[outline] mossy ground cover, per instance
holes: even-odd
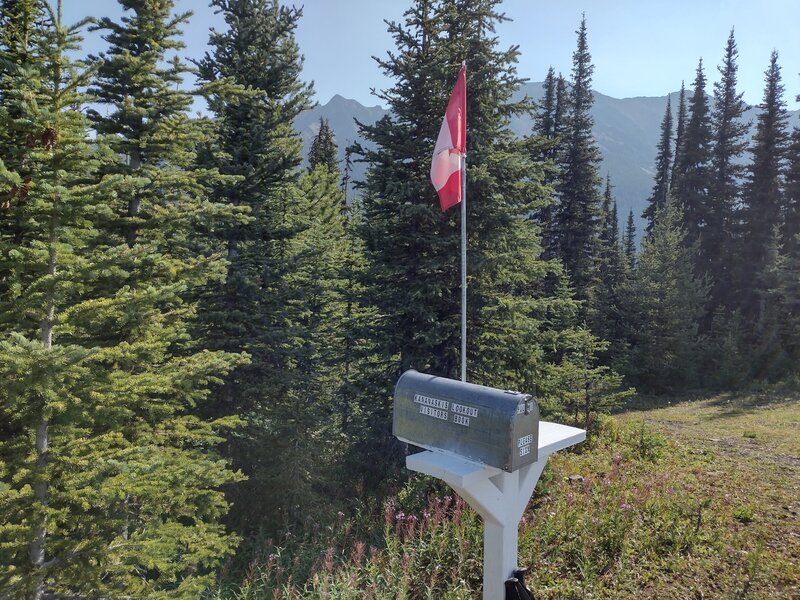
[[[577,453],[562,453],[552,457],[520,527],[520,564],[530,567],[529,582],[538,599],[630,598],[687,599],[800,598],[800,395],[790,390],[765,391],[676,401],[639,399],[629,411],[606,420],[597,435]],[[306,530],[257,549],[246,575],[217,591],[219,598],[319,598],[338,599],[383,598],[480,598],[483,530],[480,521],[464,503],[427,479],[419,477],[386,505],[380,518],[364,506],[361,512],[339,516],[329,528],[309,523]]]

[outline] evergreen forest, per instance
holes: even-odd
[[[337,162],[338,141],[323,119],[307,157],[292,123],[313,105],[313,83],[302,79],[303,55],[294,35],[303,10],[275,0],[210,0],[226,27],[210,31],[205,55],[185,58],[182,29],[192,14],[177,12],[174,0],[119,0],[124,16],[64,23],[60,0],[0,0],[0,599],[291,597],[288,583],[248,596],[258,569],[292,569],[291,585],[311,585],[341,554],[302,540],[347,527],[348,560],[357,562],[387,546],[381,535],[400,521],[402,499],[437,523],[462,518],[460,499],[426,505],[430,496],[449,493],[433,480],[410,479],[403,460],[412,449],[392,437],[392,397],[397,378],[408,368],[458,380],[460,371],[460,211],[441,212],[429,175],[431,155],[458,68],[466,62],[468,131],[468,380],[482,385],[536,392],[543,418],[587,429],[590,447],[610,425],[607,415],[644,396],[657,404],[685,394],[733,393],[767,385],[800,385],[800,130],[788,126],[787,98],[800,91],[794,64],[786,77],[775,51],[765,65],[763,95],[756,122],[745,122],[734,32],[721,41],[717,67],[700,62],[681,92],[665,104],[651,193],[644,215],[617,214],[613,173],[601,172],[599,147],[592,135],[592,61],[588,19],[578,20],[571,73],[546,72],[543,99],[516,99],[518,48],[503,46],[494,29],[504,18],[499,0],[410,0],[403,20],[386,23],[395,45],[374,66],[394,83],[374,93],[389,113],[374,124],[360,124],[360,137]],[[534,128],[522,139],[509,132],[509,121],[522,113],[534,116]],[[99,31],[106,48],[94,56],[82,51],[82,35]],[[393,597],[472,597],[414,590]],[[368,167],[362,181],[350,175],[356,161]],[[635,228],[639,216],[647,219],[640,245]],[[191,108],[198,97],[208,106],[202,115]],[[351,597],[331,591],[302,597]]]

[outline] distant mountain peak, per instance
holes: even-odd
[[[610,173],[620,214],[625,215],[630,208],[639,220],[653,185],[652,172],[663,114],[668,94],[656,97],[641,96],[618,99],[595,91],[592,113],[594,124],[593,132],[603,158],[601,173]],[[366,124],[373,124],[389,112],[380,106],[365,106],[357,101],[335,93],[329,101],[299,115],[295,122],[295,127],[303,140],[306,155],[317,130],[320,117],[327,118],[334,133],[339,150],[339,160],[343,160],[346,147],[359,139],[356,121]],[[529,115],[512,118],[510,128],[518,135],[530,135],[534,121]],[[514,98],[519,99],[526,95],[538,101],[543,94],[542,82],[530,82],[521,86]],[[354,163],[353,176],[356,180],[363,179],[366,167],[365,163]],[[792,111],[790,125],[798,125],[798,111]],[[677,111],[677,92],[673,92],[672,110]],[[755,109],[751,109],[744,119],[754,121]],[[637,225],[637,231],[644,231],[642,222]]]
[[[344,106],[350,106],[371,109],[375,109],[386,110],[379,105],[365,106],[356,100],[345,97],[337,93],[333,95],[329,101],[321,106],[327,107]]]

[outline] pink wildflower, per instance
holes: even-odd
[[[333,556],[335,551],[333,547],[329,547],[324,556],[323,565],[323,569],[328,572],[331,572],[333,568]]]
[[[389,498],[386,504],[385,513],[385,523],[386,527],[391,527],[394,521],[395,507],[395,503],[393,498]]]
[[[356,564],[360,564],[363,557],[366,546],[365,542],[358,540],[354,542],[354,547],[353,560]]]

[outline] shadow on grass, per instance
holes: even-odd
[[[739,415],[752,413],[762,409],[782,406],[800,402],[800,390],[796,381],[789,381],[774,384],[754,386],[748,389],[733,393],[721,394],[709,404],[722,410],[718,413],[711,418],[727,418]]]
[[[773,384],[754,384],[748,388],[736,391],[688,390],[679,394],[662,395],[648,394],[637,394],[626,403],[616,408],[611,414],[643,412],[674,406],[680,404],[706,401],[708,406],[720,409],[717,413],[708,417],[714,419],[725,418],[754,412],[766,408],[792,404],[800,401],[800,380],[791,380]]]
[[[684,403],[697,402],[710,399],[717,395],[718,392],[703,390],[693,390],[678,394],[663,395],[645,394],[638,394],[632,397],[629,401],[613,410],[611,414],[617,414],[635,412],[644,412],[662,408],[667,408],[674,405]]]

